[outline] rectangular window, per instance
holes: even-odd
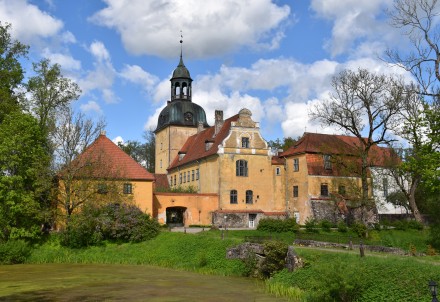
[[[108,188],[107,184],[98,184],[97,188],[97,192],[100,194],[107,194],[108,192]]]
[[[247,161],[243,160],[237,160],[236,163],[236,176],[243,176],[247,177],[248,175],[248,170]]]
[[[196,180],[199,180],[199,169],[196,169]]]
[[[299,171],[299,160],[300,159],[296,158],[294,159],[293,160],[293,167],[295,172]]]
[[[330,170],[332,169],[331,156],[332,155],[325,154],[324,156],[323,154],[324,163],[324,167],[326,170]]]
[[[231,190],[230,193],[230,203],[233,204],[237,204],[238,202],[237,194],[237,190]]]
[[[132,184],[130,183],[125,183],[123,186],[123,193],[126,194],[132,194]]]
[[[247,190],[246,193],[246,204],[252,204],[253,202],[253,191],[251,190]]]
[[[384,197],[388,197],[388,180],[387,178],[383,178],[383,191]]]
[[[192,176],[191,174],[191,180],[194,181],[195,179],[195,173],[193,169],[191,172]]]
[[[280,167],[276,167],[276,175],[281,175],[281,171]]]
[[[321,184],[321,196],[329,196],[328,188],[328,184]]]
[[[186,183],[186,172],[183,172],[183,183]]]
[[[249,138],[247,137],[242,137],[242,148],[249,148],[250,146],[249,142]]]
[[[179,173],[179,184],[182,184],[182,173]]]
[[[174,175],[174,186],[176,186],[176,175]]]
[[[345,186],[341,185],[338,187],[338,194],[343,195],[341,196],[345,196],[346,192],[346,190]]]
[[[293,197],[298,197],[299,193],[298,190],[298,186],[293,186]]]

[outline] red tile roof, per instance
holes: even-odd
[[[350,155],[355,156],[359,154],[360,141],[357,137],[341,135],[336,135],[313,133],[305,132],[302,138],[293,146],[278,155],[281,157],[287,157],[300,154],[307,153],[331,154],[346,155]],[[393,156],[393,151],[389,148],[373,145],[370,150],[369,154],[370,164],[372,166],[384,166],[389,159],[396,160],[396,156]]]
[[[210,127],[188,138],[183,146],[180,151],[180,153],[184,153],[185,155],[180,161],[178,156],[175,158],[168,169],[169,170],[186,164],[194,161],[200,159],[207,157],[211,155],[217,154],[218,150],[218,145],[225,139],[229,132],[231,126],[231,122],[238,121],[239,115],[237,114],[225,120],[223,125],[218,134],[214,137],[215,130],[215,126]],[[208,142],[213,143],[210,149],[206,150],[205,143]]]
[[[288,157],[303,154],[307,154],[306,158],[308,171],[308,175],[339,176],[355,176],[360,174],[360,161],[359,154],[361,143],[357,137],[338,135],[334,135],[314,133],[308,133],[306,132],[300,140],[286,151],[279,154],[280,157]],[[391,149],[373,145],[369,152],[369,166],[376,166],[383,167],[399,160],[395,154]],[[332,165],[332,169],[326,170],[324,167],[324,162],[322,154],[341,155],[332,159],[337,161]]]
[[[115,144],[102,133],[90,146],[71,163],[69,170],[72,171],[72,168],[79,170],[75,177],[109,178],[117,179],[138,180],[155,180],[154,175],[149,172],[137,162]],[[59,175],[63,178],[63,172]]]
[[[169,183],[168,179],[167,174],[154,174],[156,180],[155,185],[156,188],[163,188],[168,189],[169,187]]]

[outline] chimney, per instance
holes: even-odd
[[[197,133],[199,133],[203,131],[204,129],[204,127],[203,122],[199,121],[197,127]]]
[[[214,137],[218,134],[223,126],[224,123],[223,118],[223,111],[221,110],[215,110],[215,130]]]

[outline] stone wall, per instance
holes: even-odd
[[[331,200],[312,200],[311,203],[312,214],[315,220],[319,221],[324,220],[328,220],[334,223],[339,223],[337,222],[343,221],[350,224],[356,221],[364,221],[368,224],[373,224],[379,222],[379,217],[377,211],[375,207],[368,210],[364,211],[359,207],[355,208],[351,207],[347,207],[345,212],[341,211],[336,205],[335,201]]]

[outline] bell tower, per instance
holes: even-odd
[[[154,132],[156,137],[155,164],[155,173],[162,174],[166,174],[168,168],[188,138],[197,133],[197,129],[200,122],[204,128],[210,127],[206,121],[206,115],[204,109],[200,106],[192,102],[192,80],[190,74],[183,61],[182,34],[180,44],[181,47],[179,64],[173,72],[172,78],[170,79],[171,85],[171,99],[159,115],[157,127]]]

